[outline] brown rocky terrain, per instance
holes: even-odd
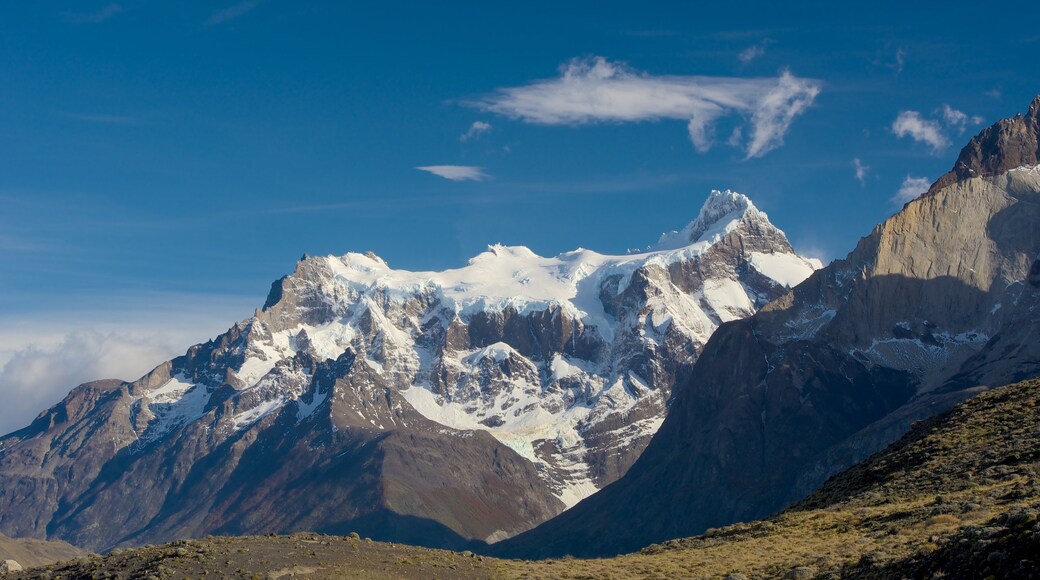
[[[972,398],[948,413],[918,423],[899,441],[864,462],[830,479],[820,490],[796,505],[767,519],[713,529],[700,536],[674,540],[619,557],[587,560],[569,558],[539,561],[503,560],[472,554],[369,541],[358,536],[301,533],[290,536],[214,537],[132,549],[28,570],[12,578],[446,578],[668,578],[952,578],[1037,578],[1040,572],[1040,456],[1040,381],[1034,380],[996,389]]]

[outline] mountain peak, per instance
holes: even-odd
[[[669,232],[662,235],[653,249],[658,250],[673,249],[702,242],[713,242],[736,227],[739,223],[749,221],[766,225],[774,229],[766,214],[758,209],[746,195],[728,190],[713,190],[701,208],[698,217],[681,230]]]
[[[1015,168],[1040,165],[1040,95],[1037,95],[1031,103],[1026,114],[1002,119],[980,132],[961,151],[953,169],[938,179],[930,188],[929,193],[933,192],[959,181],[975,177],[1001,174]]]

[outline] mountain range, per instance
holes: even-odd
[[[751,314],[809,276],[821,264],[797,255],[785,237],[745,195],[716,190],[687,227],[664,235],[644,251],[613,257],[582,249],[547,259],[523,247],[493,246],[461,268],[442,272],[395,271],[373,253],[301,258],[292,274],[275,281],[263,308],[212,341],[194,347],[135,381],[104,380],[83,384],[25,428],[0,439],[0,530],[13,536],[62,539],[95,550],[206,535],[315,530],[334,533],[359,532],[381,539],[445,547],[500,540],[535,526],[624,475],[665,419],[674,384],[685,381],[709,336],[722,324]]]
[[[302,258],[291,274],[274,282],[264,306],[214,340],[194,347],[135,381],[104,380],[83,384],[25,428],[0,438],[0,532],[11,536],[62,540],[97,551],[196,536],[299,532],[362,535],[432,547],[467,548],[507,557],[609,556],[775,514],[836,481],[913,428],[983,391],[1040,375],[1040,101],[1037,96],[1026,114],[999,121],[969,141],[950,172],[867,235],[846,257],[825,266],[796,254],[786,238],[746,196],[729,191],[713,191],[695,220],[642,251],[613,257],[582,249],[546,259],[523,247],[492,246],[461,268],[439,272],[396,271],[374,253]]]

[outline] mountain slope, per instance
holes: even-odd
[[[495,547],[496,553],[527,556],[602,555],[633,550],[652,542],[698,533],[705,529],[766,515],[809,493],[827,478],[901,436],[913,420],[934,415],[975,392],[974,387],[1006,384],[1037,368],[1035,322],[1035,261],[1040,245],[1040,167],[1018,167],[996,175],[974,175],[932,190],[877,227],[845,260],[836,261],[751,317],[725,325],[712,336],[688,381],[677,392],[670,414],[654,440],[624,478],[537,529]],[[965,150],[983,149],[989,166],[1001,168],[1022,149],[1035,145],[1039,97],[1021,125],[1030,129],[996,141],[999,150],[986,150],[987,136],[1009,123],[1002,122],[981,134]],[[1005,364],[1005,353],[1019,353],[1014,365]]]
[[[462,268],[440,272],[395,271],[373,254],[303,258],[292,274],[274,283],[263,309],[211,342],[199,345],[134,382],[100,381],[80,386],[26,428],[0,439],[0,529],[12,535],[61,538],[95,549],[216,533],[356,530],[375,537],[438,546],[463,546],[471,540],[496,541],[534,526],[624,473],[663,420],[673,383],[687,375],[708,336],[723,322],[747,316],[810,274],[818,265],[797,256],[784,236],[745,196],[731,192],[713,192],[695,221],[642,253],[610,257],[583,249],[544,259],[521,247],[494,246]]]
[[[823,578],[1036,578],[1040,571],[1035,555],[1040,551],[1040,428],[1040,381],[1034,380],[989,391],[958,405],[952,412],[918,423],[897,442],[862,463],[830,479],[818,492],[782,513],[763,520],[709,530],[706,534],[650,546],[637,553],[612,558],[531,561],[501,560],[459,553],[364,541],[359,538],[302,534],[286,537],[211,538],[141,549],[29,571],[17,577],[98,577],[106,573],[127,577],[158,575],[197,577],[206,574],[271,577],[298,574],[313,578],[365,577],[370,578]]]

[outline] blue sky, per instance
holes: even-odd
[[[905,185],[911,192],[948,170],[961,146],[981,127],[1023,110],[1040,88],[1040,30],[1030,26],[1040,13],[1031,2],[984,7],[977,3],[832,3],[795,7],[786,3],[594,2],[353,3],[271,0],[166,3],[137,0],[59,2],[44,0],[0,5],[0,366],[0,389],[25,389],[80,339],[85,361],[116,341],[127,349],[104,355],[150,367],[159,352],[176,352],[250,314],[274,279],[291,270],[299,255],[373,250],[395,268],[436,269],[460,265],[491,243],[523,244],[546,256],[582,246],[610,254],[644,246],[692,219],[711,188],[731,188],[750,195],[802,252],[827,259],[840,257],[901,204],[893,199]]]

